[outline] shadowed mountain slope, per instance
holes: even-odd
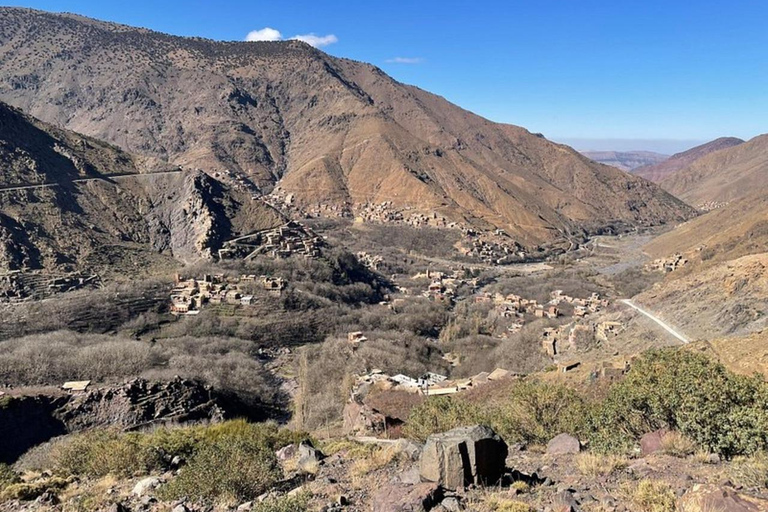
[[[192,262],[208,255],[228,236],[278,224],[281,220],[278,214],[258,201],[252,201],[249,194],[233,189],[200,172],[182,172],[169,169],[166,164],[147,165],[144,158],[134,157],[108,144],[47,125],[0,102],[0,270],[43,269],[72,270],[113,266],[128,273],[174,258],[184,262]]]

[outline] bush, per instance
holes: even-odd
[[[592,453],[581,453],[576,460],[576,464],[580,472],[585,476],[590,477],[607,476],[618,470],[625,468],[628,464],[625,458],[613,455],[608,455]]]
[[[678,432],[668,432],[661,438],[661,451],[666,454],[677,457],[686,457],[693,454],[696,450],[695,444],[689,439]]]
[[[761,378],[735,375],[704,355],[683,350],[666,349],[648,352],[640,358],[622,381],[612,386],[605,400],[596,406],[587,418],[586,426],[592,447],[602,451],[625,451],[643,434],[663,427],[678,431],[700,447],[725,456],[753,453],[768,447],[768,388]]]
[[[630,493],[630,499],[638,508],[638,512],[674,512],[676,498],[672,489],[668,483],[646,479],[640,481],[634,489]]]
[[[281,476],[274,452],[284,446],[307,439],[306,434],[293,432],[269,423],[251,424],[240,419],[213,425],[178,428],[160,428],[154,431],[138,433],[124,433],[107,430],[96,430],[70,436],[53,446],[51,458],[57,472],[66,475],[101,477],[109,475],[124,477],[166,470],[168,462],[173,456],[180,456],[188,462],[177,478],[166,485],[161,493],[170,499],[186,496],[193,499],[217,499],[249,500],[260,494]]]
[[[10,485],[20,482],[19,476],[11,467],[6,464],[0,463],[0,492],[6,488]]]
[[[251,508],[251,512],[305,512],[308,508],[309,495],[305,493],[294,496],[283,496],[267,500],[261,503],[257,503]]]
[[[83,475],[93,477],[100,477],[108,475],[127,477],[144,474],[161,466],[162,462],[157,451],[146,443],[143,434],[124,434],[114,430],[93,430],[73,435],[53,447],[51,455],[56,472],[66,475]]]
[[[765,452],[759,452],[747,457],[743,456],[735,458],[730,468],[729,475],[733,482],[744,487],[762,489],[768,488],[768,454]]]
[[[461,426],[466,426],[479,423],[490,426],[508,443],[517,442],[543,444],[556,435],[565,432],[576,434],[580,433],[584,407],[583,401],[576,392],[564,386],[524,380],[509,387],[502,396],[484,397],[482,403],[477,404],[461,396],[431,398],[421,405],[414,408],[411,412],[404,431],[407,436],[419,440],[424,440],[429,435]]]
[[[581,424],[585,409],[584,401],[575,391],[565,386],[534,381],[521,381],[512,386],[504,396],[486,401],[482,406],[482,414],[487,418],[488,423],[508,442],[520,442],[536,444],[543,444],[560,433],[580,434],[582,428]]]
[[[472,404],[458,397],[439,396],[430,398],[421,405],[414,408],[410,414],[404,430],[405,436],[424,442],[429,435],[453,429],[462,426],[468,426],[482,421],[480,410]]]
[[[278,480],[280,473],[274,452],[264,439],[245,429],[239,432],[235,431],[207,443],[193,455],[188,464],[176,478],[163,487],[160,494],[166,499],[179,499],[184,497],[200,500],[222,499],[226,500],[243,501],[257,497]]]

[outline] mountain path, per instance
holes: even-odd
[[[45,183],[26,185],[17,185],[0,187],[0,192],[6,192],[49,188],[71,183],[83,183],[101,180],[105,181],[114,180],[119,180],[125,178],[134,178],[144,176],[152,176],[178,173],[182,170],[170,170],[164,171],[148,173],[125,174],[105,175],[97,177],[85,178],[80,178],[66,181]]]
[[[621,302],[639,312],[652,320],[684,344],[690,343],[690,340],[676,330],[665,322],[656,316],[637,305],[630,299],[623,299]]]

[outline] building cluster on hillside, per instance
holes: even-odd
[[[623,331],[624,327],[620,322],[610,321],[603,322],[571,323],[558,327],[545,328],[542,332],[541,343],[543,351],[550,357],[554,358],[565,353],[569,353],[583,351],[589,348],[596,342],[607,342]]]
[[[225,242],[223,248],[219,250],[219,259],[243,258],[247,260],[262,255],[278,258],[283,258],[295,255],[302,255],[308,257],[319,257],[320,249],[324,244],[323,240],[309,228],[300,223],[292,221],[277,228],[263,230],[236,238],[232,240]]]
[[[588,298],[582,298],[572,297],[563,293],[562,290],[554,290],[550,295],[551,299],[545,304],[541,304],[535,299],[527,299],[515,294],[504,295],[500,293],[491,294],[487,292],[474,297],[475,303],[482,303],[493,304],[496,311],[501,317],[515,319],[515,321],[509,330],[513,332],[520,329],[525,324],[526,316],[554,319],[566,315],[567,310],[573,311],[570,316],[582,318],[591,313],[596,313],[609,304],[606,299],[601,299],[599,294],[594,293]],[[562,308],[562,304],[569,304],[571,308]]]
[[[461,286],[467,285],[474,291],[477,287],[477,279],[466,277],[465,269],[461,268],[449,274],[442,272],[429,270],[412,276],[413,280],[422,279],[426,279],[430,281],[428,288],[422,295],[437,301],[441,301],[452,302],[456,295],[457,289]]]
[[[404,391],[421,394],[427,396],[453,394],[490,383],[514,377],[513,373],[504,369],[498,368],[491,372],[482,372],[472,377],[457,379],[450,379],[444,375],[433,373],[428,373],[416,378],[402,374],[388,375],[379,370],[373,370],[366,374],[357,377],[352,392],[352,396],[356,395],[356,390],[363,386],[374,384],[378,385],[381,389],[396,391]]]
[[[279,295],[286,286],[285,280],[266,276],[244,275],[237,278],[229,278],[221,274],[216,275],[206,275],[201,278],[183,278],[177,274],[176,283],[170,294],[170,312],[175,315],[193,315],[198,313],[205,304],[217,305],[226,304],[233,305],[250,306],[255,303],[255,297],[251,294],[247,294],[243,289],[244,283],[252,283],[259,286],[270,294]]]
[[[31,299],[41,299],[55,294],[83,289],[99,288],[102,284],[101,279],[98,275],[74,273],[54,275],[42,272],[33,272],[11,271],[5,274],[0,275],[0,300],[15,302]]]
[[[461,252],[466,256],[474,257],[486,263],[493,264],[503,265],[520,262],[524,261],[526,256],[520,245],[507,236],[503,230],[499,229],[485,232],[470,228],[465,228],[461,230],[465,238]]]
[[[646,266],[651,271],[658,271],[668,273],[677,270],[688,263],[688,260],[681,254],[677,253],[671,257],[657,259]]]

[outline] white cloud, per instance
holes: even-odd
[[[386,60],[387,63],[406,64],[419,64],[424,62],[424,59],[419,57],[394,57]]]
[[[302,41],[314,47],[319,48],[338,42],[338,38],[333,34],[323,36],[319,36],[313,33],[297,35],[288,39]],[[251,42],[260,41],[280,41],[285,40],[280,31],[266,26],[265,28],[249,32],[246,36],[245,41]]]
[[[277,41],[282,40],[282,34],[278,30],[268,27],[259,30],[255,30],[248,33],[245,40],[250,42],[261,41]]]
[[[314,47],[318,48],[327,46],[334,43],[338,42],[338,38],[332,34],[321,36],[316,35],[313,33],[302,35],[297,35],[291,38],[292,39],[301,41],[306,43]]]

